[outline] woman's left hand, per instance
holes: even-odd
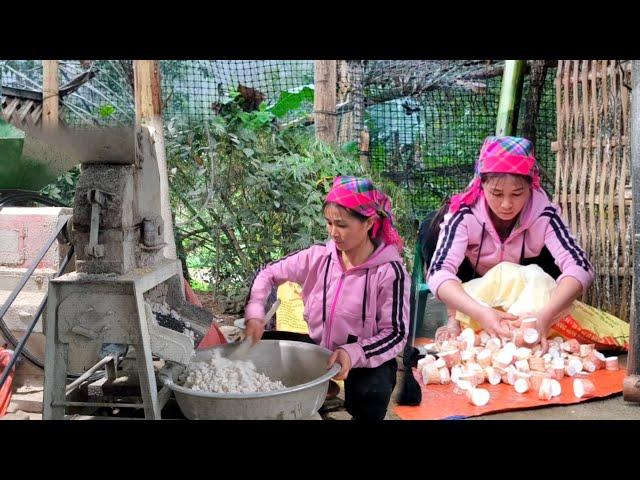
[[[349,356],[347,352],[343,349],[339,348],[332,353],[328,360],[327,369],[331,368],[336,362],[340,364],[341,370],[332,378],[335,380],[343,380],[347,378],[349,370],[351,369],[351,361]]]

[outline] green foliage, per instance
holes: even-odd
[[[288,112],[298,110],[304,102],[313,102],[314,98],[314,85],[306,85],[299,88],[281,92],[280,97],[276,103],[267,109],[278,118],[284,117]]]
[[[203,293],[207,293],[211,291],[211,287],[210,284],[204,281],[197,279],[191,279],[190,281],[190,285],[192,289],[196,292]]]
[[[54,199],[59,201],[68,206],[73,206],[73,202],[77,181],[80,174],[80,165],[78,165],[71,170],[60,175],[55,181],[47,185],[40,190],[40,193]]]
[[[326,239],[326,229],[321,211],[324,198],[336,175],[367,175],[358,160],[357,151],[350,147],[342,151],[315,140],[312,131],[302,128],[279,129],[274,121],[265,121],[265,114],[274,115],[265,108],[245,113],[239,107],[238,97],[234,97],[225,104],[224,113],[205,126],[188,126],[172,121],[167,124],[166,143],[173,209],[176,220],[176,240],[181,242],[190,259],[189,264],[194,267],[211,267],[211,279],[216,295],[230,298],[246,294],[253,274],[265,263],[279,258],[289,252],[304,248]],[[392,197],[403,209],[402,192],[388,182],[384,187],[394,187]]]
[[[104,119],[110,116],[115,113],[116,109],[113,105],[108,104],[104,104],[99,107],[98,112],[99,116]]]
[[[0,188],[5,189],[25,189],[29,190],[36,189],[46,184],[55,177],[51,172],[48,166],[38,161],[23,155],[23,151],[25,135],[23,131],[7,123],[0,119]]]

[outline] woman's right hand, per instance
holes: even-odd
[[[245,320],[245,335],[252,338],[252,344],[255,345],[262,338],[265,328],[263,319],[254,318]]]
[[[515,316],[506,312],[502,312],[489,307],[483,307],[474,318],[482,327],[486,332],[493,336],[504,338],[509,338],[511,335],[510,323],[519,319]]]

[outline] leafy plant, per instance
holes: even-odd
[[[254,112],[242,112],[236,95],[225,104],[223,114],[214,118],[210,124],[190,126],[173,121],[167,124],[166,143],[173,210],[175,214],[177,239],[187,253],[190,265],[201,268],[210,266],[213,290],[216,296],[229,298],[240,297],[247,293],[252,277],[263,264],[326,239],[326,229],[321,212],[323,201],[336,175],[367,175],[359,161],[357,149],[350,145],[341,150],[316,141],[311,130],[303,128],[280,129],[274,121],[275,115],[264,105]],[[404,208],[401,191],[395,187],[392,197],[400,209]],[[297,103],[292,101],[288,107],[295,108]]]
[[[98,113],[101,118],[106,118],[110,116],[115,113],[116,109],[113,105],[107,104],[103,104],[105,105],[101,105],[98,109]]]
[[[40,190],[40,193],[54,199],[59,201],[68,206],[73,206],[73,202],[77,181],[80,174],[80,165],[78,165],[71,170],[62,174],[53,182],[47,185]]]

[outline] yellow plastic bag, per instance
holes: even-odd
[[[514,315],[541,310],[549,300],[557,282],[537,265],[523,266],[508,262],[502,262],[491,269],[482,277],[470,281],[463,284],[464,291],[481,304],[501,309]],[[629,324],[614,316],[578,301],[574,301],[572,310],[551,328],[550,336],[559,335],[567,339],[575,338],[582,343],[594,343],[599,348],[613,347],[627,349],[629,340]],[[469,326],[476,331],[480,329],[480,325],[464,313],[458,311],[455,318],[465,326]]]
[[[629,343],[629,324],[614,316],[601,310],[578,301],[574,301],[574,307],[570,314],[563,318],[552,327],[551,334],[556,333],[565,338],[575,338],[581,343],[591,343],[596,344],[596,348],[602,349],[611,348],[620,348],[628,351]]]
[[[304,306],[301,295],[301,288],[298,284],[291,282],[287,282],[278,286],[277,293],[277,298],[280,299],[281,303],[276,312],[276,330],[308,334],[308,326],[303,316]]]

